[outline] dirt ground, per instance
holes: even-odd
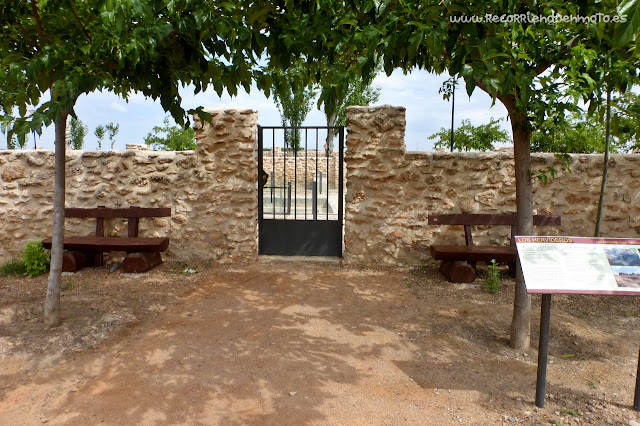
[[[473,285],[447,284],[435,268],[403,269],[363,269],[324,263],[270,261],[247,265],[195,266],[197,273],[183,274],[186,265],[164,265],[149,273],[135,276],[96,267],[63,277],[63,325],[47,332],[41,323],[46,278],[0,278],[0,425],[65,424],[460,424],[609,424],[638,425],[640,417],[632,408],[638,354],[640,306],[634,297],[592,296],[553,296],[547,407],[538,410],[534,405],[540,296],[533,296],[532,349],[522,354],[507,347],[514,283],[505,276],[498,295],[489,294],[481,288],[484,272]]]

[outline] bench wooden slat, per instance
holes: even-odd
[[[509,225],[513,226],[517,225],[517,221],[515,212],[510,214],[436,214],[428,216],[428,224],[433,225]],[[539,215],[533,215],[533,226],[561,226],[561,216]]]
[[[168,247],[170,239],[165,237],[140,237],[132,238],[110,237],[90,237],[68,236],[64,238],[64,248],[70,250],[101,251],[149,252],[159,252],[166,251]],[[52,238],[47,238],[42,241],[45,248],[50,249],[52,242]]]
[[[450,245],[432,245],[430,249],[432,257],[437,260],[451,260],[480,261],[489,262],[493,259],[500,263],[511,263],[516,261],[517,252],[515,247],[511,246],[472,246]]]
[[[161,208],[144,208],[140,207],[116,208],[97,207],[95,208],[65,208],[65,217],[82,218],[131,218],[154,217],[167,217],[171,216],[171,207]]]

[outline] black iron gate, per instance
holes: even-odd
[[[326,256],[342,256],[343,190],[343,163],[344,127],[268,127],[258,126],[258,174],[259,254],[277,255]],[[326,144],[338,146],[336,150]]]

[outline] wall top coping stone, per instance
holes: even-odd
[[[228,108],[230,107],[207,107],[202,110],[208,113],[218,113],[223,112],[229,114],[233,113],[248,114],[253,113],[257,113],[258,111],[250,108],[240,107]]]
[[[423,158],[446,159],[458,158],[459,159],[479,159],[502,158],[513,158],[513,152],[505,151],[475,152],[445,152],[433,151],[429,152],[413,151],[406,151],[407,158]],[[610,158],[615,159],[640,160],[640,154],[610,154]],[[603,158],[603,154],[591,154],[571,153],[572,159],[578,159],[583,157],[592,158]],[[546,153],[536,152],[530,154],[533,159],[541,158],[540,159],[554,158],[555,153]]]
[[[67,156],[90,157],[127,156],[163,157],[190,156],[195,154],[194,150],[179,151],[127,150],[66,150]],[[469,159],[492,158],[513,158],[513,153],[509,151],[473,152],[447,152],[433,151],[429,152],[415,151],[406,151],[407,158],[430,158],[439,159],[462,158]],[[23,157],[36,155],[41,156],[54,156],[54,150],[45,150],[41,149],[35,150],[6,150],[0,150],[0,156],[10,156]],[[640,154],[610,154],[611,159],[623,159],[633,161],[640,161]],[[603,154],[588,154],[575,153],[570,154],[574,159],[585,158],[603,158]],[[554,153],[541,153],[531,153],[531,158],[546,158],[553,157]]]
[[[178,151],[128,150],[66,150],[66,155],[73,157],[99,157],[120,156],[129,157],[127,156],[154,157],[174,157],[179,155],[188,156],[196,154],[194,150]],[[14,155],[17,157],[31,156],[35,154],[42,156],[53,156],[55,151],[53,150],[0,150],[0,156],[7,156]]]
[[[378,106],[350,106],[346,108],[347,111],[356,112],[360,112],[371,113],[381,111],[387,111],[392,110],[398,112],[405,112],[407,108],[403,107],[399,107],[388,105],[382,105]]]

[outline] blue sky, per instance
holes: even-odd
[[[405,76],[401,71],[395,71],[391,76],[379,75],[372,84],[381,88],[380,98],[376,105],[386,104],[405,107],[407,124],[406,141],[408,151],[433,151],[433,141],[427,138],[442,127],[450,128],[451,120],[451,102],[443,100],[438,91],[448,75],[433,75],[419,70]],[[126,144],[141,143],[154,126],[161,125],[166,115],[159,104],[138,94],[132,94],[127,102],[117,96],[106,92],[84,95],[78,99],[75,110],[79,118],[88,128],[84,149],[97,149],[97,140],[93,133],[96,126],[112,122],[120,125],[114,149],[124,149]],[[212,90],[193,96],[193,90],[181,90],[184,108],[227,106],[240,106],[258,110],[260,125],[280,125],[280,116],[274,102],[266,98],[262,92],[253,89],[249,95],[241,91],[234,99],[226,95],[221,98]],[[477,89],[470,98],[465,94],[463,81],[456,92],[455,124],[459,125],[463,119],[469,119],[473,125],[487,124],[491,117],[502,118],[501,126],[510,133],[510,123],[506,120],[507,112],[499,101],[492,108],[490,97]],[[47,149],[53,149],[54,132],[52,126],[44,131],[41,137],[36,137],[37,146]],[[308,125],[327,125],[323,113],[314,108],[303,124]],[[105,139],[102,149],[110,149],[110,143]],[[33,148],[33,141],[30,136],[29,148]]]

